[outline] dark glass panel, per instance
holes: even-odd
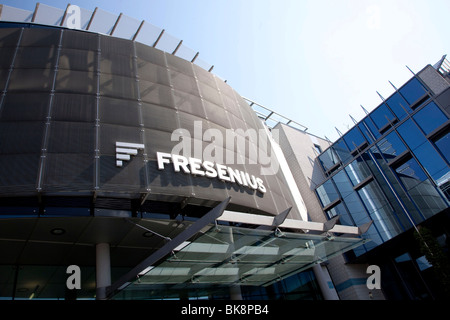
[[[12,154],[35,153],[40,154],[42,146],[42,137],[43,137],[45,122],[40,122],[24,121],[22,122],[4,122],[0,123],[0,154]]]
[[[15,47],[17,44],[20,36],[21,30],[20,28],[1,28],[0,31],[0,47],[2,48],[11,47]]]
[[[332,148],[328,148],[324,153],[319,156],[319,159],[321,163],[325,170],[326,171],[333,167],[334,166],[339,163],[339,160],[337,156]]]
[[[418,160],[421,164],[435,181],[437,181],[449,171],[449,167],[445,162],[440,156],[438,152],[434,149],[430,142],[425,138],[423,134],[410,118],[403,124],[398,129],[401,134],[403,138],[409,146]]]
[[[330,179],[316,189],[316,192],[321,202],[323,207],[324,207],[331,203],[339,198],[339,195],[336,190],[331,180],[332,179]]]
[[[95,33],[84,32],[73,30],[64,30],[62,42],[62,48],[71,48],[79,50],[88,50],[97,51],[99,44],[99,39],[97,38],[101,36]]]
[[[439,138],[435,141],[435,144],[442,154],[447,160],[449,163],[450,161],[450,133],[446,133],[445,135]]]
[[[425,95],[426,91],[424,87],[422,85],[417,78],[413,78],[413,79],[403,86],[399,91],[406,100],[410,105],[414,104],[418,99]]]
[[[378,129],[380,130],[385,128],[385,127],[389,122],[390,121],[394,121],[395,117],[385,104],[381,104],[381,105],[371,112],[370,116],[373,121]]]
[[[9,69],[11,65],[16,48],[12,47],[10,48],[4,47],[0,47],[2,48],[0,51],[0,69]],[[0,41],[1,43],[1,38]]]
[[[403,231],[403,227],[399,222],[390,205],[379,188],[376,182],[372,181],[358,191],[359,194],[368,211],[368,212],[383,240],[386,241],[394,237]]]
[[[145,80],[149,81],[153,83],[163,84],[169,86],[170,86],[169,74],[166,67],[161,66],[145,60],[138,57],[137,62],[137,72],[140,80]]]
[[[54,71],[51,69],[14,69],[11,74],[9,85],[7,91],[25,91],[29,92],[36,91],[44,91],[49,92],[52,88],[54,76]]]
[[[52,121],[50,127],[50,134],[48,140],[48,152],[52,153],[93,153],[95,149],[95,128],[92,123],[82,122]]]
[[[385,158],[387,162],[393,161],[392,160],[396,157],[401,154],[407,149],[403,142],[401,140],[398,135],[395,131],[393,131],[383,139],[379,142],[378,141],[377,145],[381,151]]]
[[[136,74],[133,57],[128,55],[121,55],[113,53],[107,52],[102,51],[100,59],[100,71],[103,73],[111,74],[115,75],[119,75],[132,78],[136,77]]]
[[[396,169],[397,174],[410,195],[425,217],[428,218],[446,208],[447,206],[436,189],[429,180],[423,171],[415,160],[416,159],[410,159]],[[420,222],[422,219],[415,222]]]
[[[333,146],[334,151],[336,152],[343,163],[346,163],[349,159],[353,158],[352,157],[344,141],[341,139],[342,140],[338,140]]]
[[[95,94],[97,91],[97,75],[93,72],[78,71],[74,70],[59,69],[57,74],[56,87],[56,92],[78,93],[91,94]]]
[[[100,76],[100,94],[107,96],[120,98],[125,99],[130,99],[137,100],[138,96],[137,89],[137,82],[135,78],[126,77],[124,76],[114,75],[102,73]]]
[[[97,71],[97,52],[92,50],[65,49],[61,49],[60,53],[59,62],[59,69],[75,70],[92,72]]]
[[[117,99],[106,97],[101,97],[99,100],[99,118],[101,123],[120,124],[118,125],[134,126],[138,127],[140,124],[139,114],[140,114],[139,108],[140,108],[138,101]]]
[[[374,139],[369,130],[362,121],[358,126],[361,131],[363,134],[365,138],[368,142],[370,144],[374,142]]]
[[[24,28],[22,37],[20,45],[24,47],[55,47],[59,45],[60,33],[63,31],[59,29],[50,29],[46,28],[42,29]]]
[[[359,127],[355,127],[345,134],[343,138],[345,141],[350,151],[352,151],[363,144],[367,142],[366,141],[361,133],[358,128]]]
[[[368,117],[364,119],[363,122],[367,127],[375,138],[376,141],[381,135],[380,132],[378,130],[371,119],[369,118],[371,117]]]
[[[46,93],[8,93],[5,98],[0,116],[1,121],[43,121],[46,119],[48,112],[50,96]]]
[[[433,101],[416,113],[413,117],[423,131],[427,134],[431,133],[435,129],[444,123],[448,120],[447,116],[446,116]]]
[[[351,181],[354,186],[358,185],[360,183],[365,179],[371,175],[371,173],[369,169],[361,157],[359,157],[351,163],[345,167],[345,170],[350,178]]]
[[[55,63],[57,54],[57,49],[53,47],[19,47],[14,63],[14,68],[26,68],[43,69],[47,69],[54,68]]]
[[[411,110],[408,105],[408,104],[398,92],[397,92],[391,96],[386,102],[390,109],[394,112],[398,119],[403,119],[407,114],[411,112]]]
[[[96,115],[96,96],[92,95],[72,94],[58,93],[54,95],[52,109],[52,120],[61,121],[86,122],[94,122]]]
[[[378,149],[375,146],[370,149],[370,152],[364,154],[363,158],[370,168],[374,176],[382,190],[388,199],[389,203],[394,207],[394,212],[405,228],[408,229],[412,227],[410,219],[403,209],[402,204],[410,216],[421,218],[416,208],[407,195],[401,186],[398,180],[390,168],[383,159]],[[394,191],[398,195],[398,199],[395,195]],[[388,183],[391,183],[392,189],[391,188]]]

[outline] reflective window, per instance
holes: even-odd
[[[384,241],[388,240],[400,233],[403,229],[391,207],[375,182],[371,182],[358,191],[359,194],[368,211],[369,215],[374,222],[377,229]]]
[[[388,108],[385,104],[382,104],[371,113],[370,116],[373,121],[378,129],[380,130],[384,128],[389,122],[390,121],[394,121],[396,118]]]
[[[327,205],[336,200],[339,196],[331,180],[328,180],[322,185],[316,189],[317,194],[321,202],[323,207],[327,206]]]
[[[350,151],[352,151],[363,144],[367,142],[366,141],[361,133],[358,128],[359,127],[354,127],[354,128],[344,135],[344,139]]]
[[[426,94],[426,90],[425,89],[422,85],[417,78],[413,78],[413,79],[403,86],[399,91],[406,100],[410,105],[414,104],[417,100]]]
[[[342,162],[345,163],[350,159],[352,158],[352,157],[346,145],[345,144],[344,140],[340,139],[342,140],[337,141],[333,146],[333,148],[338,155]]]
[[[365,122],[361,122],[358,126],[361,131],[363,134],[366,140],[370,143],[374,142],[374,137],[372,135],[369,130],[364,123]]]
[[[339,216],[339,223],[342,225],[353,226],[354,224],[347,211],[344,204],[342,202],[327,211],[326,212],[329,219],[330,219],[336,216]]]
[[[415,114],[413,118],[418,124],[423,131],[427,134],[431,133],[435,129],[444,123],[448,120],[447,116],[446,116],[433,101],[426,106]]]
[[[386,102],[392,111],[393,111],[399,120],[403,119],[406,115],[406,114],[411,112],[411,110],[408,105],[408,104],[397,91],[396,93],[391,96]]]
[[[396,173],[410,195],[425,217],[428,218],[446,208],[448,207],[444,202],[439,194],[427,177],[415,159],[410,159],[396,169]]]
[[[388,200],[405,229],[412,227],[411,220],[403,210],[403,205],[410,216],[420,219],[420,215],[415,206],[408,197],[406,193],[401,186],[398,180],[384,160],[383,162],[381,155],[376,147],[372,147],[369,152],[364,154],[363,156],[378,183]]]
[[[334,181],[353,220],[356,226],[360,226],[366,223],[370,220],[363,205],[362,204],[357,194],[354,190],[352,185],[349,180],[344,170],[343,170],[336,174],[333,178],[333,182]]]
[[[348,165],[345,169],[353,185],[355,186],[362,182],[365,179],[371,175],[371,173],[367,166],[361,157],[358,157],[358,158]]]
[[[370,131],[370,132],[375,139],[375,140],[379,138],[381,135],[377,128],[375,126],[371,119],[368,117],[364,119],[363,122],[367,127]]]
[[[434,142],[436,146],[444,157],[446,158],[449,163],[450,161],[450,132],[448,132],[443,136],[441,137],[434,141]]]
[[[334,166],[339,163],[339,160],[336,155],[332,148],[328,148],[323,154],[319,156],[319,159],[321,163],[325,170],[326,171],[333,167]]]
[[[383,139],[379,142],[378,141],[377,145],[381,151],[385,158],[387,162],[391,161],[399,155],[403,153],[407,149],[403,142],[401,140],[397,133],[393,131]]]
[[[420,163],[427,171],[432,178],[437,181],[446,174],[449,170],[448,166],[431,144],[424,136],[417,126],[410,119],[397,129],[409,146]]]

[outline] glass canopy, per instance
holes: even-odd
[[[207,232],[199,233],[192,239],[179,246],[167,257],[157,265],[148,267],[140,273],[137,279],[126,286],[116,297],[120,299],[127,296],[142,296],[146,294],[148,298],[153,298],[158,288],[165,291],[176,290],[185,290],[191,288],[238,285],[253,286],[267,286],[319,263],[323,262],[336,255],[341,254],[370,240],[359,238],[349,238],[286,232],[255,229],[217,225],[210,228]]]

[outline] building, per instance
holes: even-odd
[[[343,299],[440,299],[446,295],[435,275],[436,267],[427,259],[413,233],[417,230],[424,236],[431,230],[426,244],[448,255],[448,140],[450,94],[446,59],[424,68],[334,143],[307,132],[307,128],[274,112],[242,96],[212,72],[213,68],[179,41],[149,23],[97,9],[92,12],[69,4],[65,10],[38,4],[33,12],[1,5],[0,16],[0,228],[0,299],[272,299],[332,300]],[[369,289],[367,267],[380,266],[382,276],[381,289]],[[71,288],[66,282],[79,267],[80,288]]]
[[[222,80],[197,63],[197,54],[187,59],[176,54],[185,51],[180,40],[172,50],[158,48],[167,36],[163,31],[151,33],[155,27],[122,15],[115,16],[97,8],[93,13],[69,4],[65,10],[38,4],[33,12],[2,6],[0,21],[0,85],[2,89],[0,104],[0,248],[0,296],[4,299],[171,299],[175,298],[248,299],[322,299],[327,294],[329,277],[319,263],[365,242],[362,228],[308,221],[307,214],[287,163],[267,128],[243,98]],[[339,237],[332,236],[332,232],[346,233]],[[74,283],[66,284],[71,275]]]
[[[322,148],[314,166],[315,174],[309,174],[309,184],[316,194],[319,204],[328,220],[338,216],[341,224],[358,226],[373,221],[366,235],[371,241],[347,253],[342,257],[331,259],[328,267],[340,296],[351,299],[364,299],[368,294],[364,275],[366,265],[378,265],[383,276],[382,291],[385,299],[428,300],[449,298],[449,257],[449,179],[450,175],[449,136],[450,93],[448,71],[449,65],[444,56],[435,66],[428,65],[387,98],[364,118],[329,147]],[[294,133],[287,145],[299,137]]]

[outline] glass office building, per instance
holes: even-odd
[[[318,157],[321,167],[326,178],[315,190],[324,212],[329,220],[337,215],[343,224],[357,226],[372,221],[368,236],[372,241],[346,254],[347,262],[365,262],[380,266],[385,277],[383,291],[386,298],[427,299],[443,297],[445,289],[439,286],[440,278],[432,271],[433,267],[423,251],[419,250],[420,242],[414,237],[414,233],[424,234],[424,228],[432,231],[432,238],[438,242],[444,256],[449,255],[449,188],[450,170],[449,115],[450,97],[448,71],[441,68],[443,63],[448,63],[443,59],[435,66],[427,66],[398,89],[351,129],[343,135]]]

